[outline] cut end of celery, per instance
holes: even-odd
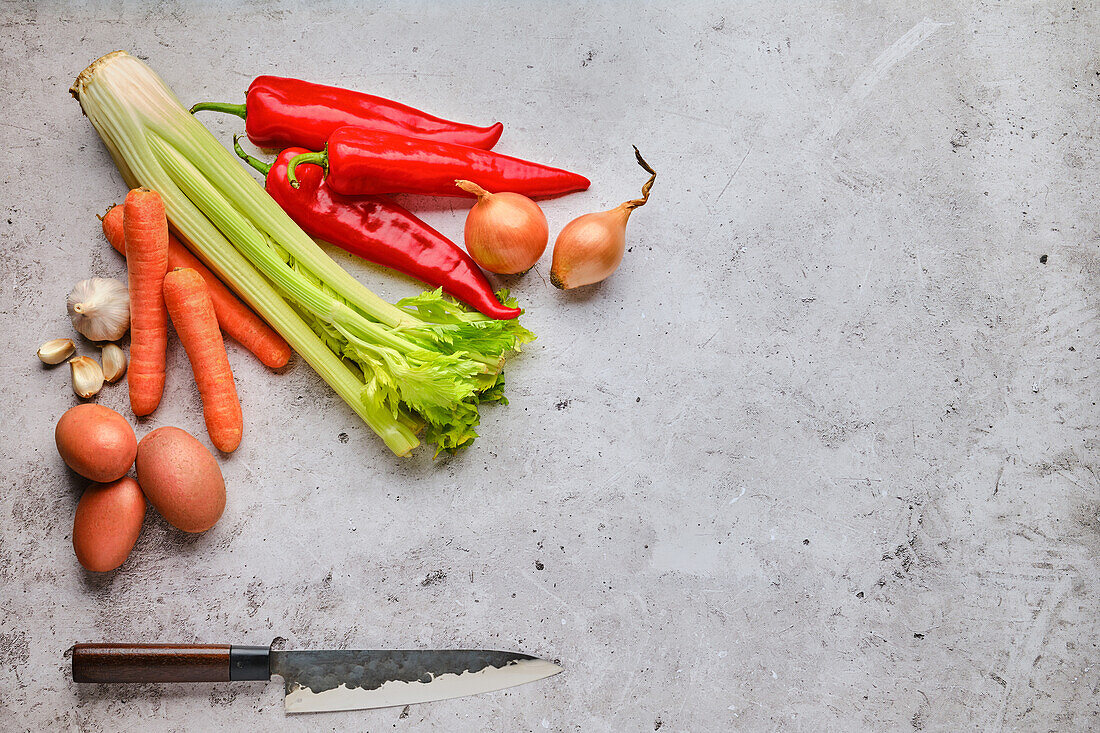
[[[79,101],[86,85],[96,74],[100,68],[106,65],[121,56],[129,56],[130,54],[124,50],[119,50],[107,54],[94,61],[80,73],[69,90],[71,95]]]

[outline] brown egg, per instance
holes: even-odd
[[[133,464],[137,448],[137,442],[133,429],[120,414],[102,405],[88,403],[75,406],[63,414],[55,427],[55,440],[59,454],[71,469],[88,479],[101,483],[108,483],[123,477]]]
[[[137,540],[141,530],[147,504],[138,483],[132,478],[126,477],[111,483],[93,484],[84,492],[77,506],[72,539],[78,562],[89,571],[104,572],[116,569],[124,563]]]
[[[218,521],[225,507],[226,495],[224,481],[217,461],[208,449],[186,431],[173,427],[161,427],[144,436],[138,445],[136,458],[138,480],[148,500],[169,523],[181,530],[194,533],[206,531]]]

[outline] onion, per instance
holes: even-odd
[[[602,281],[613,273],[619,265],[625,251],[626,240],[625,236],[626,226],[632,211],[646,203],[657,173],[642,158],[638,149],[634,147],[637,161],[651,176],[643,186],[641,198],[625,202],[610,210],[583,215],[573,220],[562,229],[555,242],[550,280],[555,287],[566,290]]]
[[[478,199],[467,216],[464,232],[466,248],[472,258],[484,269],[497,274],[518,274],[528,271],[540,258],[548,242],[548,225],[541,208],[531,199],[520,194],[508,192],[490,193],[474,183],[464,180],[456,180],[456,185],[463,190],[476,195]]]

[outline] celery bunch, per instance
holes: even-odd
[[[80,74],[71,91],[102,138],[128,186],[155,189],[163,198],[170,223],[199,257],[278,332],[399,456],[419,445],[418,432],[439,451],[456,451],[476,438],[479,403],[502,399],[504,357],[535,337],[515,321],[496,321],[445,299],[437,289],[392,305],[370,291],[328,257],[280,208],[241,165],[179,102],[169,88],[146,64],[121,50],[98,59]]]

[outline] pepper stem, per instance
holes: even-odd
[[[642,188],[642,198],[624,202],[623,206],[629,211],[644,205],[648,202],[650,190],[656,178],[656,172],[642,157],[637,147],[633,146],[637,161],[644,170],[652,175]]]
[[[272,166],[272,164],[265,163],[257,158],[246,153],[241,146],[239,142],[242,135],[238,134],[233,137],[234,150],[239,157],[266,177]]]
[[[460,179],[455,181],[455,185],[462,190],[468,193],[475,195],[480,199],[491,194],[480,186],[470,181]]]
[[[246,104],[240,104],[213,102],[200,102],[191,107],[189,111],[193,114],[198,111],[208,110],[232,114],[243,119],[246,119]]]
[[[328,168],[327,145],[324,151],[318,152],[312,152],[300,154],[290,159],[287,168],[287,176],[292,187],[296,189],[300,187],[300,183],[295,176],[295,169],[299,164],[308,163],[319,165],[327,174]]]

